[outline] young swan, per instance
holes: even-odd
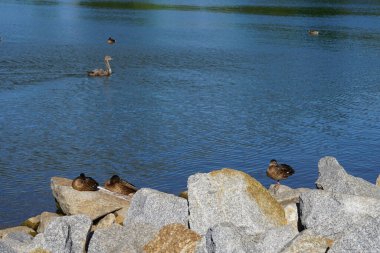
[[[127,195],[131,193],[135,193],[138,189],[135,186],[128,182],[123,180],[117,175],[113,175],[110,179],[106,181],[104,186],[105,188],[106,189],[110,191],[122,194]]]
[[[104,60],[106,68],[106,70],[101,69],[97,69],[90,71],[87,72],[89,76],[110,76],[112,73],[111,67],[109,61],[110,61],[113,59],[109,56],[105,56]]]
[[[72,186],[75,190],[82,191],[96,191],[99,184],[92,178],[90,177],[86,177],[84,173],[81,173],[79,177],[75,178],[72,182]]]

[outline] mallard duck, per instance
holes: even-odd
[[[310,30],[309,29],[308,34],[312,36],[316,36],[319,35],[319,31],[317,30]]]
[[[136,192],[138,189],[132,184],[128,182],[123,180],[117,175],[113,175],[110,179],[106,181],[104,186],[107,190],[118,193],[126,195]]]
[[[86,177],[84,173],[81,173],[79,177],[75,178],[72,182],[72,186],[75,190],[82,191],[96,191],[99,184],[92,178],[90,177]]]
[[[287,178],[295,173],[294,169],[290,166],[286,164],[278,164],[277,161],[273,159],[270,162],[266,172],[267,176],[277,181],[277,185],[281,184],[280,183],[279,181]]]
[[[117,41],[111,37],[109,37],[107,41],[108,44],[113,44]]]

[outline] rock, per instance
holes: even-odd
[[[89,243],[88,253],[110,253],[108,252],[117,253],[139,253],[143,252],[143,248],[148,242],[152,240],[157,232],[157,228],[150,224],[144,223],[132,223],[127,227],[125,227],[117,224],[113,224],[106,228],[96,230],[93,235]]]
[[[38,233],[43,233],[50,222],[54,220],[56,218],[62,216],[56,213],[48,212],[43,212],[40,216],[40,223],[37,230]]]
[[[104,189],[101,189],[97,191],[80,191],[74,190],[71,186],[72,180],[58,177],[53,177],[51,180],[51,186],[53,194],[63,212],[68,215],[80,214],[84,214],[88,216],[93,220],[122,208],[129,206],[131,197],[113,193]]]
[[[96,226],[96,229],[100,229],[108,227],[114,223],[115,223],[115,219],[116,219],[115,215],[112,213],[111,213],[107,215],[98,222]]]
[[[38,216],[31,217],[23,222],[21,225],[22,226],[26,226],[36,231],[37,231],[38,227],[40,223],[40,219],[41,215],[36,215]]]
[[[130,206],[130,205],[114,212],[115,216],[116,216],[115,219],[115,223],[122,225],[123,225],[125,218],[127,215],[128,210]]]
[[[230,223],[221,223],[209,229],[206,235],[206,249],[197,248],[197,252],[223,253],[236,252],[268,253],[275,253],[279,251],[299,233],[291,225],[272,228],[262,233],[253,234],[245,227],[237,227]]]
[[[299,219],[298,212],[297,204],[295,203],[289,203],[284,206],[285,215],[286,221],[287,219],[287,224],[291,225],[294,229],[298,230],[298,223]]]
[[[188,222],[188,208],[187,201],[184,199],[171,194],[169,194],[146,188],[142,188],[136,192],[133,198],[124,223],[127,228],[130,223],[147,223],[152,225],[159,230],[164,226],[173,223],[179,223],[187,226]]]
[[[170,224],[163,227],[155,237],[154,239],[144,246],[144,252],[149,253],[163,253],[167,252],[178,253],[188,253],[195,252],[195,248],[198,242],[202,237],[182,224]]]
[[[375,219],[375,218],[368,217],[368,218],[359,223],[345,231],[343,236],[337,240],[328,252],[331,253],[345,253],[368,252],[380,252],[380,218]]]
[[[281,204],[285,206],[290,203],[299,203],[299,197],[302,192],[310,191],[310,189],[306,188],[301,188],[293,189],[289,187],[284,185],[280,185],[276,191],[275,193],[275,184],[271,184],[268,190],[271,195]]]
[[[369,216],[370,217],[376,218],[380,216],[380,202],[378,199],[351,195],[347,195],[330,192],[319,190],[314,190],[308,192],[302,193],[300,197],[301,221],[303,226],[307,228],[312,229],[319,235],[329,236],[333,239],[337,239],[344,231],[365,219]]]
[[[89,243],[88,253],[105,253],[112,252],[116,253],[119,252],[121,253],[126,241],[128,240],[128,235],[124,227],[117,224],[113,224],[108,227],[96,230],[93,235]]]
[[[0,242],[0,252],[3,253],[18,253],[18,252],[14,250],[3,242],[2,241],[1,239]]]
[[[299,234],[280,251],[280,253],[306,253],[304,252],[311,253],[326,253],[329,247],[331,247],[334,241],[331,239],[327,237],[315,235],[311,230],[304,230]]]
[[[203,236],[207,232],[208,228],[224,222],[230,222],[236,226],[250,227],[255,232],[263,232],[269,228],[280,226],[286,224],[285,214],[282,207],[260,183],[246,173],[230,169],[221,169],[223,170],[214,171],[208,174],[200,173],[190,176],[188,180],[188,189],[190,220],[190,228]]]
[[[376,181],[376,185],[380,187],[380,175],[379,175]]]
[[[15,252],[26,252],[28,247],[32,242],[33,237],[31,235],[24,232],[16,232],[5,235],[0,242],[0,244],[5,245],[8,250],[10,249],[14,251]],[[1,250],[1,245],[0,247],[0,252],[4,252],[2,251]]]
[[[44,232],[39,239],[40,244],[35,245],[37,248],[41,248],[56,253],[67,253],[76,252],[80,253],[85,252],[85,247],[88,235],[90,229],[92,224],[92,220],[88,216],[82,215],[74,215],[72,216],[66,216],[57,218],[52,221],[47,227]]]
[[[317,188],[329,191],[338,193],[369,197],[376,198],[380,198],[380,188],[360,178],[349,175],[334,157],[325,157],[319,160],[318,166],[319,172],[319,177],[316,182]]]
[[[0,230],[0,239],[9,234],[17,232],[23,232],[31,235],[34,236],[36,235],[36,231],[26,226],[16,226],[18,227],[13,227]]]

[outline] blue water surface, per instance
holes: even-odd
[[[50,177],[55,176],[73,178],[84,172],[102,183],[115,173],[139,187],[148,187],[175,194],[186,189],[187,179],[191,174],[229,167],[249,173],[267,187],[274,181],[264,175],[269,159],[292,165],[297,173],[282,183],[294,187],[313,187],[318,175],[317,161],[325,155],[335,156],[349,173],[374,183],[380,171],[380,4],[376,1],[286,1],[194,1],[154,0],[132,5],[125,1],[115,1],[112,7],[105,1],[96,6],[89,1],[60,0],[42,1],[5,0],[0,3],[0,184],[2,188],[0,207],[0,227],[13,226],[43,211],[55,211],[55,206],[50,187]],[[108,78],[88,78],[85,72],[95,68],[104,68],[103,59],[106,54],[112,56],[113,75]],[[308,29],[319,29],[320,36],[308,36]],[[110,46],[105,42],[110,35],[116,39],[116,44]]]

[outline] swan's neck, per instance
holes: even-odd
[[[112,72],[109,61],[105,60],[106,70],[110,75]]]

